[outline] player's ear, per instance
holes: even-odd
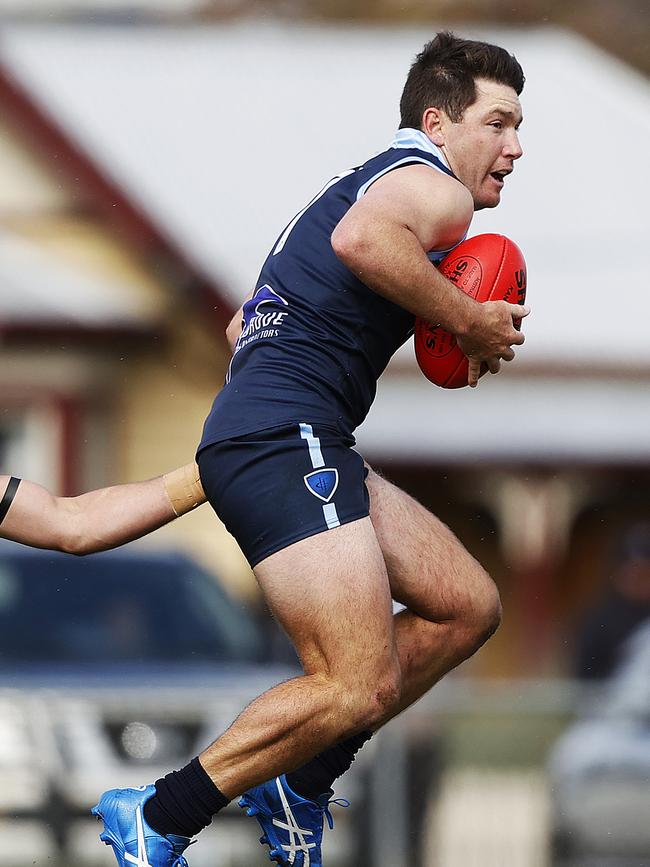
[[[445,144],[444,129],[444,124],[445,114],[441,109],[431,106],[424,111],[422,118],[422,129],[434,144],[440,147]]]

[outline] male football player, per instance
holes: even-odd
[[[499,625],[500,603],[496,586],[445,525],[404,493],[373,472],[354,449],[353,432],[371,407],[378,378],[394,351],[412,334],[414,315],[439,324],[454,334],[469,360],[469,386],[476,386],[483,363],[494,374],[524,338],[515,326],[529,310],[500,301],[478,304],[442,276],[433,265],[465,237],[474,210],[498,205],[505,181],[522,152],[518,138],[524,77],[519,63],[502,48],[441,33],[424,48],[410,70],[401,100],[401,126],[388,149],[329,181],[282,232],[263,266],[257,285],[234,320],[234,352],[227,380],[206,422],[196,461],[207,497],[248,558],[271,610],[290,636],[301,659],[304,675],[277,686],[255,700],[199,757],[149,786],[105,792],[93,812],[104,821],[103,840],[112,845],[120,867],[183,867],[189,841],[235,796],[259,820],[272,860],[296,867],[320,867],[322,829],[332,785],[371,734],[429,690],[441,677],[477,650]],[[393,617],[391,598],[406,607]]]

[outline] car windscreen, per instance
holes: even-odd
[[[82,558],[42,552],[36,556],[0,556],[0,666],[6,667],[16,663],[59,663],[78,662],[102,664],[132,662],[174,662],[249,661],[261,658],[260,640],[254,621],[245,609],[224,593],[213,578],[189,561],[179,558],[168,561],[143,557],[117,557],[111,553]]]

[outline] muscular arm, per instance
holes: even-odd
[[[424,251],[447,249],[462,239],[473,214],[471,195],[459,182],[429,167],[415,164],[392,172],[375,182],[365,195],[352,206],[337,226],[332,236],[332,246],[337,255],[368,286],[418,316],[441,325],[456,334],[464,332],[476,314],[478,303],[463,293],[435,269]]]
[[[26,480],[21,481],[0,525],[0,537],[35,547],[53,549],[81,555],[113,548],[142,536],[166,524],[205,501],[196,465],[192,463],[165,475],[146,481],[110,487],[69,498],[54,496],[41,486]],[[9,486],[9,476],[0,476],[0,499]]]
[[[473,211],[472,195],[457,181],[427,166],[413,165],[393,171],[376,181],[364,196],[351,207],[332,233],[332,246],[339,258],[369,287],[404,308],[430,322],[439,324],[458,337],[462,348],[470,358],[470,384],[476,384],[482,361],[497,369],[499,358],[511,358],[514,354],[510,346],[523,342],[523,336],[514,329],[512,315],[520,317],[526,314],[525,308],[503,302],[480,304],[462,292],[434,268],[425,251],[446,249],[459,242],[468,227]]]

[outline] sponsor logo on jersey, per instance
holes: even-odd
[[[242,329],[235,346],[226,377],[226,384],[231,380],[233,362],[238,352],[246,346],[257,340],[277,337],[280,329],[288,313],[288,309],[273,309],[273,304],[276,308],[281,305],[285,308],[289,307],[288,302],[267,283],[258,288],[251,299],[244,304],[242,311]]]
[[[339,481],[338,470],[334,468],[322,468],[314,471],[304,476],[304,481],[309,491],[320,500],[326,503],[330,501],[336,491]]]
[[[281,325],[288,314],[288,310],[271,309],[271,305],[275,306],[282,305],[288,309],[288,302],[268,284],[257,289],[253,297],[243,307],[243,327],[239,339],[240,345],[263,330],[270,329],[275,330]]]

